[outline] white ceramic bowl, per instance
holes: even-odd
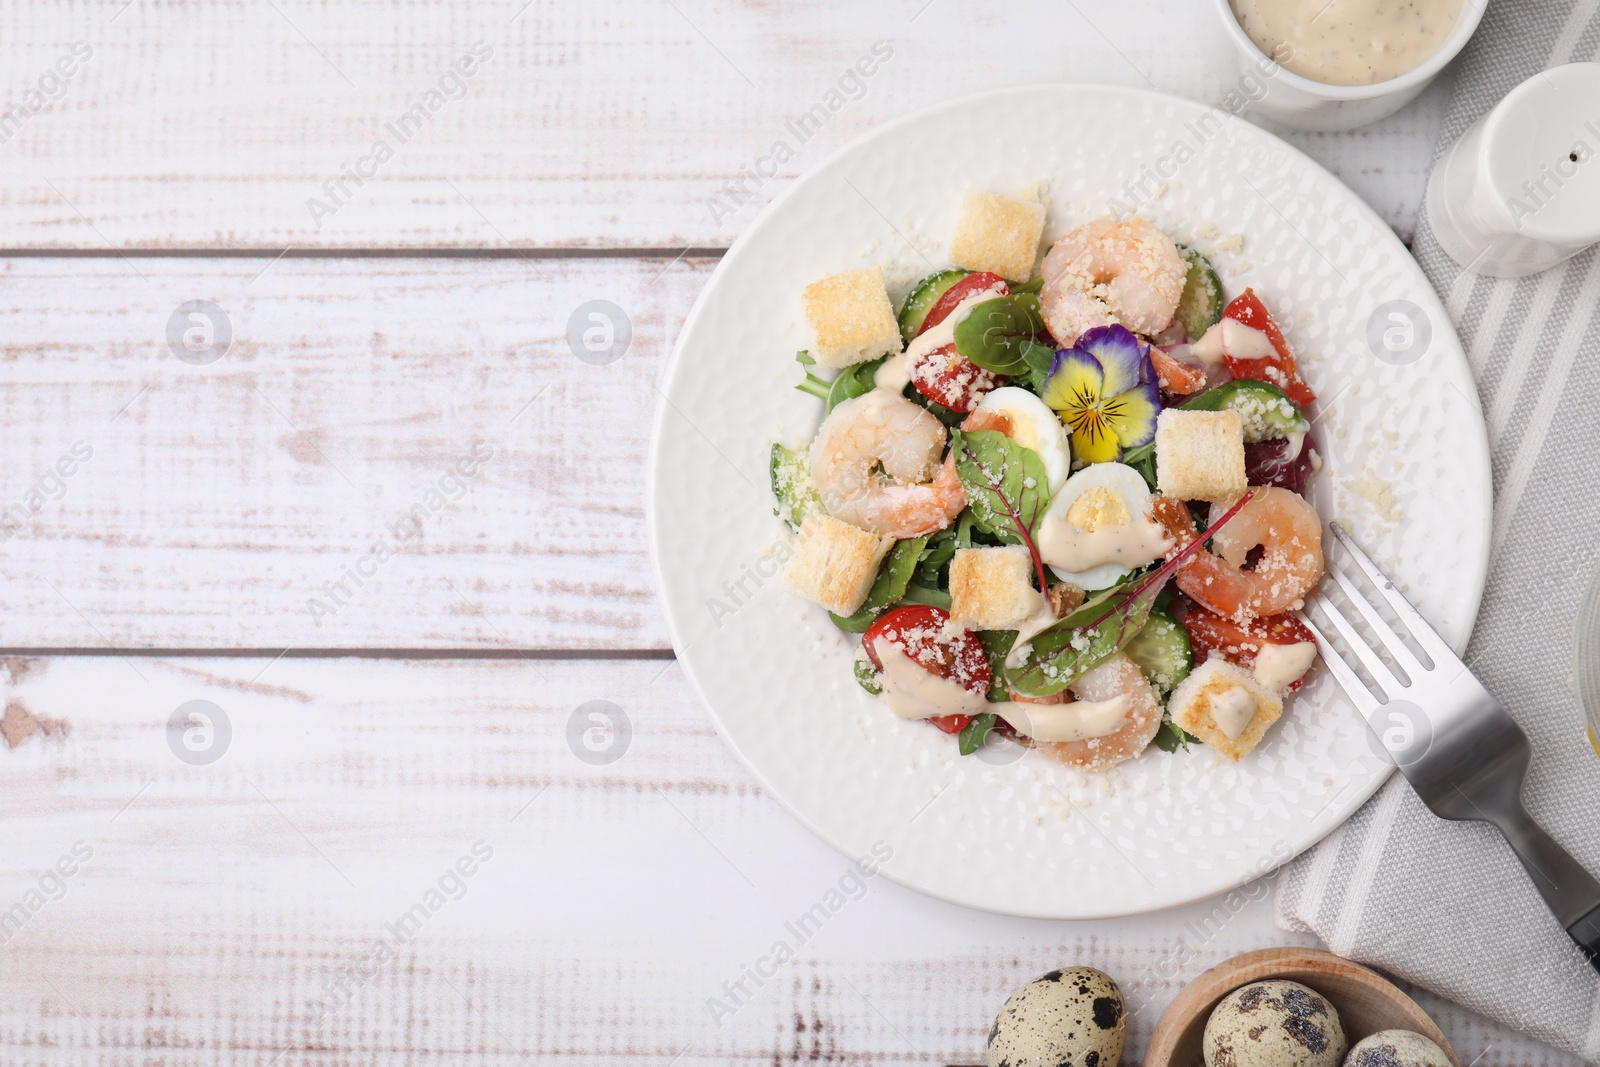
[[[1297,129],[1313,131],[1332,131],[1356,128],[1387,117],[1414,99],[1461,50],[1476,30],[1486,5],[1482,0],[1467,0],[1451,31],[1437,52],[1420,66],[1396,78],[1368,85],[1350,86],[1329,85],[1289,72],[1260,50],[1240,24],[1228,0],[1212,0],[1226,32],[1238,55],[1241,71],[1264,82],[1266,92],[1252,106],[1253,112]]]

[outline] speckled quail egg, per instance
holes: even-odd
[[[1115,981],[1101,971],[1083,966],[1047,972],[1016,990],[998,1013],[987,1042],[987,1067],[1118,1067],[1125,1036],[1124,999]]]
[[[1227,995],[1211,1013],[1204,1032],[1203,1050],[1206,1067],[1340,1067],[1349,1043],[1336,1010],[1328,1000],[1313,989],[1288,980],[1268,980],[1248,984]]]
[[[1397,1029],[1377,1032],[1357,1042],[1344,1060],[1344,1067],[1454,1067],[1447,1053],[1429,1038],[1415,1032]]]

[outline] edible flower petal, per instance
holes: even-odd
[[[1073,348],[1058,351],[1040,395],[1045,404],[1057,412],[1070,430],[1073,455],[1082,464],[1115,461],[1120,448],[1137,448],[1153,440],[1160,407],[1158,382],[1148,347],[1122,325],[1113,325],[1088,330]]]
[[[1075,346],[1095,358],[1104,370],[1104,395],[1117,395],[1141,383],[1155,380],[1155,374],[1147,346],[1143,345],[1133,333],[1119,323],[1087,330],[1077,341]]]

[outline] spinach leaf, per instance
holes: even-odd
[[[951,609],[953,601],[951,594],[947,591],[920,585],[913,585],[908,587],[906,593],[902,598],[902,603],[937,607],[947,611]]]
[[[856,364],[846,368],[834,379],[826,397],[826,407],[829,412],[840,403],[863,395],[875,388],[874,377],[878,369],[888,357],[882,357],[878,359]]]
[[[996,430],[953,433],[957,472],[967,495],[970,509],[977,526],[1007,544],[1030,544],[1033,529],[1049,505],[1048,475],[1039,455]]]
[[[978,304],[966,318],[955,326],[954,335],[957,351],[980,367],[1002,375],[1018,375],[1029,371],[1027,356],[1034,351],[1036,360],[1044,357],[1034,350],[1047,351],[1053,360],[1054,351],[1036,340],[1044,330],[1036,297],[1030,294],[1001,297]]]
[[[1024,352],[1023,359],[1026,366],[1030,384],[1035,393],[1042,393],[1054,362],[1056,350],[1045,345],[1036,344],[1031,346]]]
[[[977,636],[983,648],[991,670],[991,679],[986,699],[992,703],[1009,702],[1010,696],[1004,673],[1004,661],[1015,641],[1018,631],[1014,630],[994,630],[992,631],[978,631]]]
[[[982,748],[998,717],[993,713],[982,713],[973,717],[972,721],[959,733],[959,754],[970,755]]]
[[[857,611],[848,617],[830,613],[833,622],[842,630],[855,633],[865,632],[883,610],[903,598],[928,538],[920,537],[898,541],[887,555],[865,601]]]
[[[1153,739],[1153,743],[1161,750],[1167,753],[1175,753],[1179,747],[1187,749],[1190,744],[1203,744],[1198,738],[1179,727],[1169,719],[1165,719],[1162,723]]]

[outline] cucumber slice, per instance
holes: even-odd
[[[898,318],[903,341],[907,344],[917,335],[927,314],[944,293],[973,272],[960,269],[948,269],[926,277],[917,283],[908,296]]]
[[[1186,631],[1169,613],[1159,609],[1153,609],[1146,624],[1124,648],[1124,653],[1137,664],[1163,700],[1189,673],[1193,664],[1192,647]]]
[[[1188,264],[1188,271],[1184,289],[1180,298],[1175,316],[1191,341],[1197,340],[1213,325],[1221,319],[1225,304],[1220,278],[1206,258],[1198,251],[1180,244],[1176,247]]]
[[[882,691],[881,675],[876,669],[866,655],[863,647],[858,644],[852,666],[854,677],[863,690],[874,696],[881,695]]]
[[[777,514],[794,529],[798,529],[807,515],[824,510],[822,502],[812,482],[808,452],[788,448],[776,442],[771,448],[770,469],[771,488],[777,504]]]
[[[1295,403],[1280,389],[1269,383],[1252,379],[1236,379],[1185,401],[1180,407],[1187,410],[1234,410],[1242,417],[1245,443],[1285,438],[1308,432],[1311,427]]]

